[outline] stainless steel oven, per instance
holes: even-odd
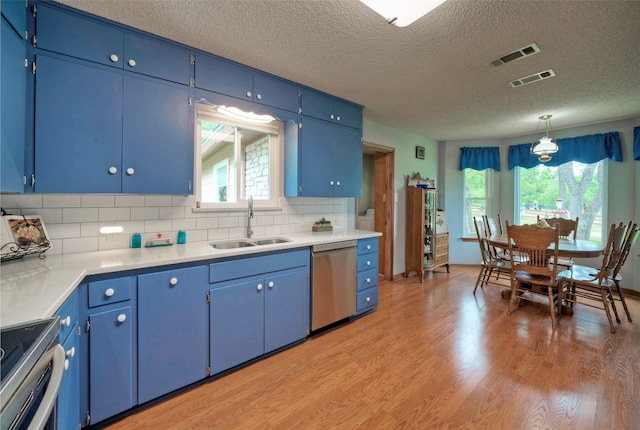
[[[64,369],[65,353],[58,341],[59,322],[57,317],[1,328],[0,333],[1,378],[0,385],[0,430],[26,429],[30,430],[55,429],[55,404]]]

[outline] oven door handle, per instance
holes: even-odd
[[[62,379],[64,369],[65,355],[63,347],[59,344],[49,350],[43,355],[35,366],[33,371],[40,372],[44,372],[48,363],[52,361],[52,365],[51,376],[44,395],[40,404],[28,427],[28,430],[39,430],[43,429],[49,417],[57,399],[58,392]]]

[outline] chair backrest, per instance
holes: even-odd
[[[524,271],[534,275],[545,276],[555,280],[557,272],[559,229],[557,224],[551,228],[534,225],[511,225],[506,221],[506,227],[508,238],[509,252],[511,260],[512,272]]]
[[[481,252],[482,260],[484,264],[488,264],[492,259],[492,254],[485,236],[484,237],[484,233],[481,233],[484,229],[481,221],[476,219],[476,217],[473,217],[475,230],[476,230],[477,237],[480,247]]]
[[[603,252],[603,256],[602,263],[597,275],[598,281],[601,281],[611,276],[618,262],[619,262],[623,246],[623,242],[626,237],[627,226],[626,226],[621,222],[617,225],[613,223],[610,227],[607,242]]]
[[[485,232],[486,236],[490,236],[493,234],[503,234],[503,231],[501,223],[500,215],[498,213],[497,218],[497,222],[494,218],[483,215],[483,220],[485,227]]]
[[[556,217],[548,218],[541,218],[538,214],[537,221],[544,220],[547,222],[550,227],[552,227],[557,224],[559,225],[560,238],[565,239],[571,238],[575,241],[577,232],[579,217],[574,220]]]
[[[612,272],[612,277],[616,277],[624,264],[628,256],[636,241],[640,235],[640,230],[637,224],[633,223],[630,221],[628,226],[627,233],[623,241],[618,260]]]

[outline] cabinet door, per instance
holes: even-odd
[[[361,133],[359,130],[337,125],[333,125],[333,136],[335,184],[334,191],[335,197],[362,197],[362,150]]]
[[[215,374],[247,361],[263,354],[264,350],[264,282],[262,278],[253,278],[253,279],[230,285],[226,287],[217,288],[210,290],[210,351],[211,373]]]
[[[327,121],[331,121],[335,118],[330,117],[332,116],[334,109],[334,99],[327,95],[310,89],[306,89],[302,91],[301,105],[302,103],[302,114],[306,116],[321,119]]]
[[[259,73],[254,73],[254,83],[255,101],[259,103],[283,109],[294,112],[298,111],[300,98],[298,93],[299,87],[293,84],[280,79]]]
[[[119,68],[123,68],[123,46],[124,32],[119,29],[81,15],[61,10],[39,2],[37,10],[36,34],[37,38],[37,47],[43,49]]]
[[[90,63],[71,60],[67,61],[39,54],[36,59],[37,64],[35,106],[35,152],[36,192],[80,192],[121,193],[122,125],[122,94],[123,82],[121,72]],[[109,174],[112,167],[116,170],[116,174]]]
[[[128,75],[124,82],[123,151],[122,192],[143,194],[190,194],[192,190],[194,156],[193,125],[190,120],[189,101],[189,88],[159,80]]]
[[[25,126],[26,113],[25,109],[26,103],[26,76],[27,70],[24,64],[26,56],[26,42],[18,36],[8,23],[4,19],[0,19],[1,23],[1,37],[0,41],[1,47],[1,107],[0,111],[2,127],[0,131],[1,147],[1,172],[0,186],[2,192],[22,192],[24,188],[23,181],[26,131]],[[15,3],[21,3],[12,1],[10,9],[14,9]],[[5,2],[2,3],[3,13],[5,13]]]
[[[196,69],[195,76],[196,82],[195,87],[204,89],[246,100],[253,100],[253,71],[225,60],[205,55],[199,55],[196,60]]]
[[[329,123],[306,117],[301,120],[302,128],[300,134],[300,166],[298,172],[301,189],[300,196],[330,197],[334,196],[334,173],[333,142],[332,135],[334,126]],[[358,159],[361,166],[361,153]],[[353,168],[353,160],[349,161]]]
[[[152,38],[130,33],[125,33],[124,40],[124,69],[130,71],[155,77],[185,85],[189,85],[190,71],[189,50]]]
[[[334,99],[335,119],[342,125],[360,129],[362,128],[363,114],[361,106],[338,99]]]
[[[142,403],[192,383],[205,377],[208,364],[208,320],[206,294],[208,287],[208,268],[204,266],[142,275],[138,276],[138,402]]]
[[[270,276],[266,278],[265,311],[265,353],[269,352],[305,338],[309,328],[309,279],[307,270],[300,270],[292,273]]]
[[[2,14],[13,29],[16,34],[23,40],[26,38],[27,10],[27,3],[23,0],[2,0],[1,10]],[[5,34],[3,33],[2,37],[4,40]]]
[[[79,368],[79,337],[77,333],[78,325],[77,323],[72,326],[72,332],[63,345],[66,354],[65,363],[65,369],[59,389],[57,400],[57,411],[56,416],[58,429],[79,429],[81,424],[80,401]]]
[[[89,349],[90,359],[90,386],[89,390],[91,423],[95,423],[129,409],[134,405],[133,374],[131,307],[128,306],[90,315]]]

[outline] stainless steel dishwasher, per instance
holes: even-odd
[[[355,314],[356,310],[356,267],[357,263],[356,240],[351,240],[317,245],[313,246],[312,251],[312,318],[311,329],[316,330]]]

